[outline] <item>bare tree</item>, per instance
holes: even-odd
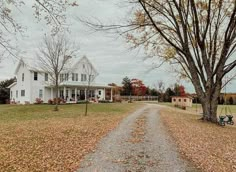
[[[43,43],[39,48],[39,53],[37,53],[37,57],[39,62],[39,66],[42,71],[49,74],[51,82],[50,84],[55,88],[56,94],[56,100],[55,111],[58,111],[58,92],[59,86],[60,80],[59,82],[59,77],[62,72],[67,73],[68,73],[70,59],[74,56],[77,50],[78,49],[75,49],[73,44],[69,42],[69,40],[64,36],[66,35],[61,35],[57,34],[56,36],[45,36],[43,42]]]
[[[26,5],[24,1],[20,0],[3,0],[1,1],[0,2],[0,52],[1,56],[8,57],[9,55],[12,56],[17,57],[17,52],[16,47],[11,44],[11,40],[10,36],[15,37],[17,32],[18,33],[23,33],[25,30],[25,26],[23,26],[16,20],[14,14],[13,16],[14,11],[19,11],[23,10],[24,6]],[[33,14],[38,21],[42,19],[44,19],[45,20],[47,25],[51,25],[52,27],[52,33],[55,34],[59,32],[61,30],[67,27],[66,22],[66,12],[68,8],[69,7],[73,6],[77,6],[77,2],[70,0],[66,1],[50,0],[34,0],[32,8],[34,9],[34,14]],[[31,1],[30,4],[32,3]]]
[[[91,87],[91,85],[94,81],[95,79],[98,75],[98,74],[92,65],[88,60],[84,65],[82,70],[84,75],[82,79],[83,80],[86,82],[85,99],[86,99],[85,106],[85,116],[87,116],[88,108],[89,99],[89,95]],[[87,59],[87,58],[85,55],[83,58]]]
[[[156,84],[154,84],[154,86],[156,89],[160,94],[159,101],[163,101],[164,98],[165,86],[164,82],[162,80],[158,80]]]
[[[182,77],[187,78],[191,81],[200,100],[203,108],[203,120],[217,122],[217,99],[220,94],[222,86],[222,79],[231,71],[235,68],[236,64],[235,54],[236,44],[236,0],[230,0],[181,0],[130,0],[135,7],[133,8],[134,16],[130,19],[128,24],[122,25],[102,25],[98,23],[84,22],[97,30],[105,30],[118,29],[134,47],[145,47],[145,49],[150,56],[157,57],[161,60],[170,62],[177,65],[178,71]]]

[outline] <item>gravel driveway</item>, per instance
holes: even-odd
[[[133,113],[123,120],[117,128],[111,132],[104,138],[99,142],[97,149],[94,153],[87,155],[81,164],[81,168],[77,172],[144,172],[194,172],[198,171],[190,163],[185,160],[181,158],[176,149],[176,147],[169,136],[160,120],[159,115],[159,106],[157,105],[147,104],[142,108]],[[145,117],[145,122],[144,126],[145,130],[143,138],[140,142],[134,143],[129,141],[132,136],[132,132],[134,128],[135,123],[139,117]]]

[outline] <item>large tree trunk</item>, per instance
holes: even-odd
[[[203,117],[202,119],[208,121],[210,121],[216,123],[217,121],[217,110],[218,102],[214,100],[210,99],[210,96],[206,96],[208,97],[204,100],[206,101],[202,101]]]
[[[208,87],[207,86],[207,90],[204,94],[200,94],[205,96],[200,97],[201,102],[203,111],[203,120],[210,121],[216,123],[217,121],[217,113],[218,101],[218,97],[220,97],[220,94],[222,83],[221,81],[216,81],[216,82],[213,86],[212,82],[210,85],[212,86]]]

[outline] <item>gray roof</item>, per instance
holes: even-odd
[[[21,64],[24,63],[29,70],[33,71],[44,72],[42,68],[40,67],[40,63],[38,59],[36,58],[24,57],[26,58],[21,58],[16,68],[14,74],[15,72],[15,76],[16,75],[18,71]],[[83,58],[73,57],[72,56],[66,65],[65,68],[67,69],[71,69],[73,70],[77,64],[83,60],[85,60],[90,64],[97,75],[98,75],[98,73],[96,69],[95,69],[93,65],[90,61],[86,56],[81,57]]]

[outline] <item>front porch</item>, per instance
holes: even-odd
[[[112,96],[113,98],[112,91],[112,87],[106,86],[108,87],[92,87],[70,86],[60,86],[58,92],[58,97],[63,100],[67,103],[76,103],[80,101],[86,101],[97,102],[103,100],[109,101],[111,102],[113,101]],[[47,93],[48,92],[50,91],[50,99],[53,100],[56,96],[56,92],[55,88],[51,87],[46,89],[48,89]]]

